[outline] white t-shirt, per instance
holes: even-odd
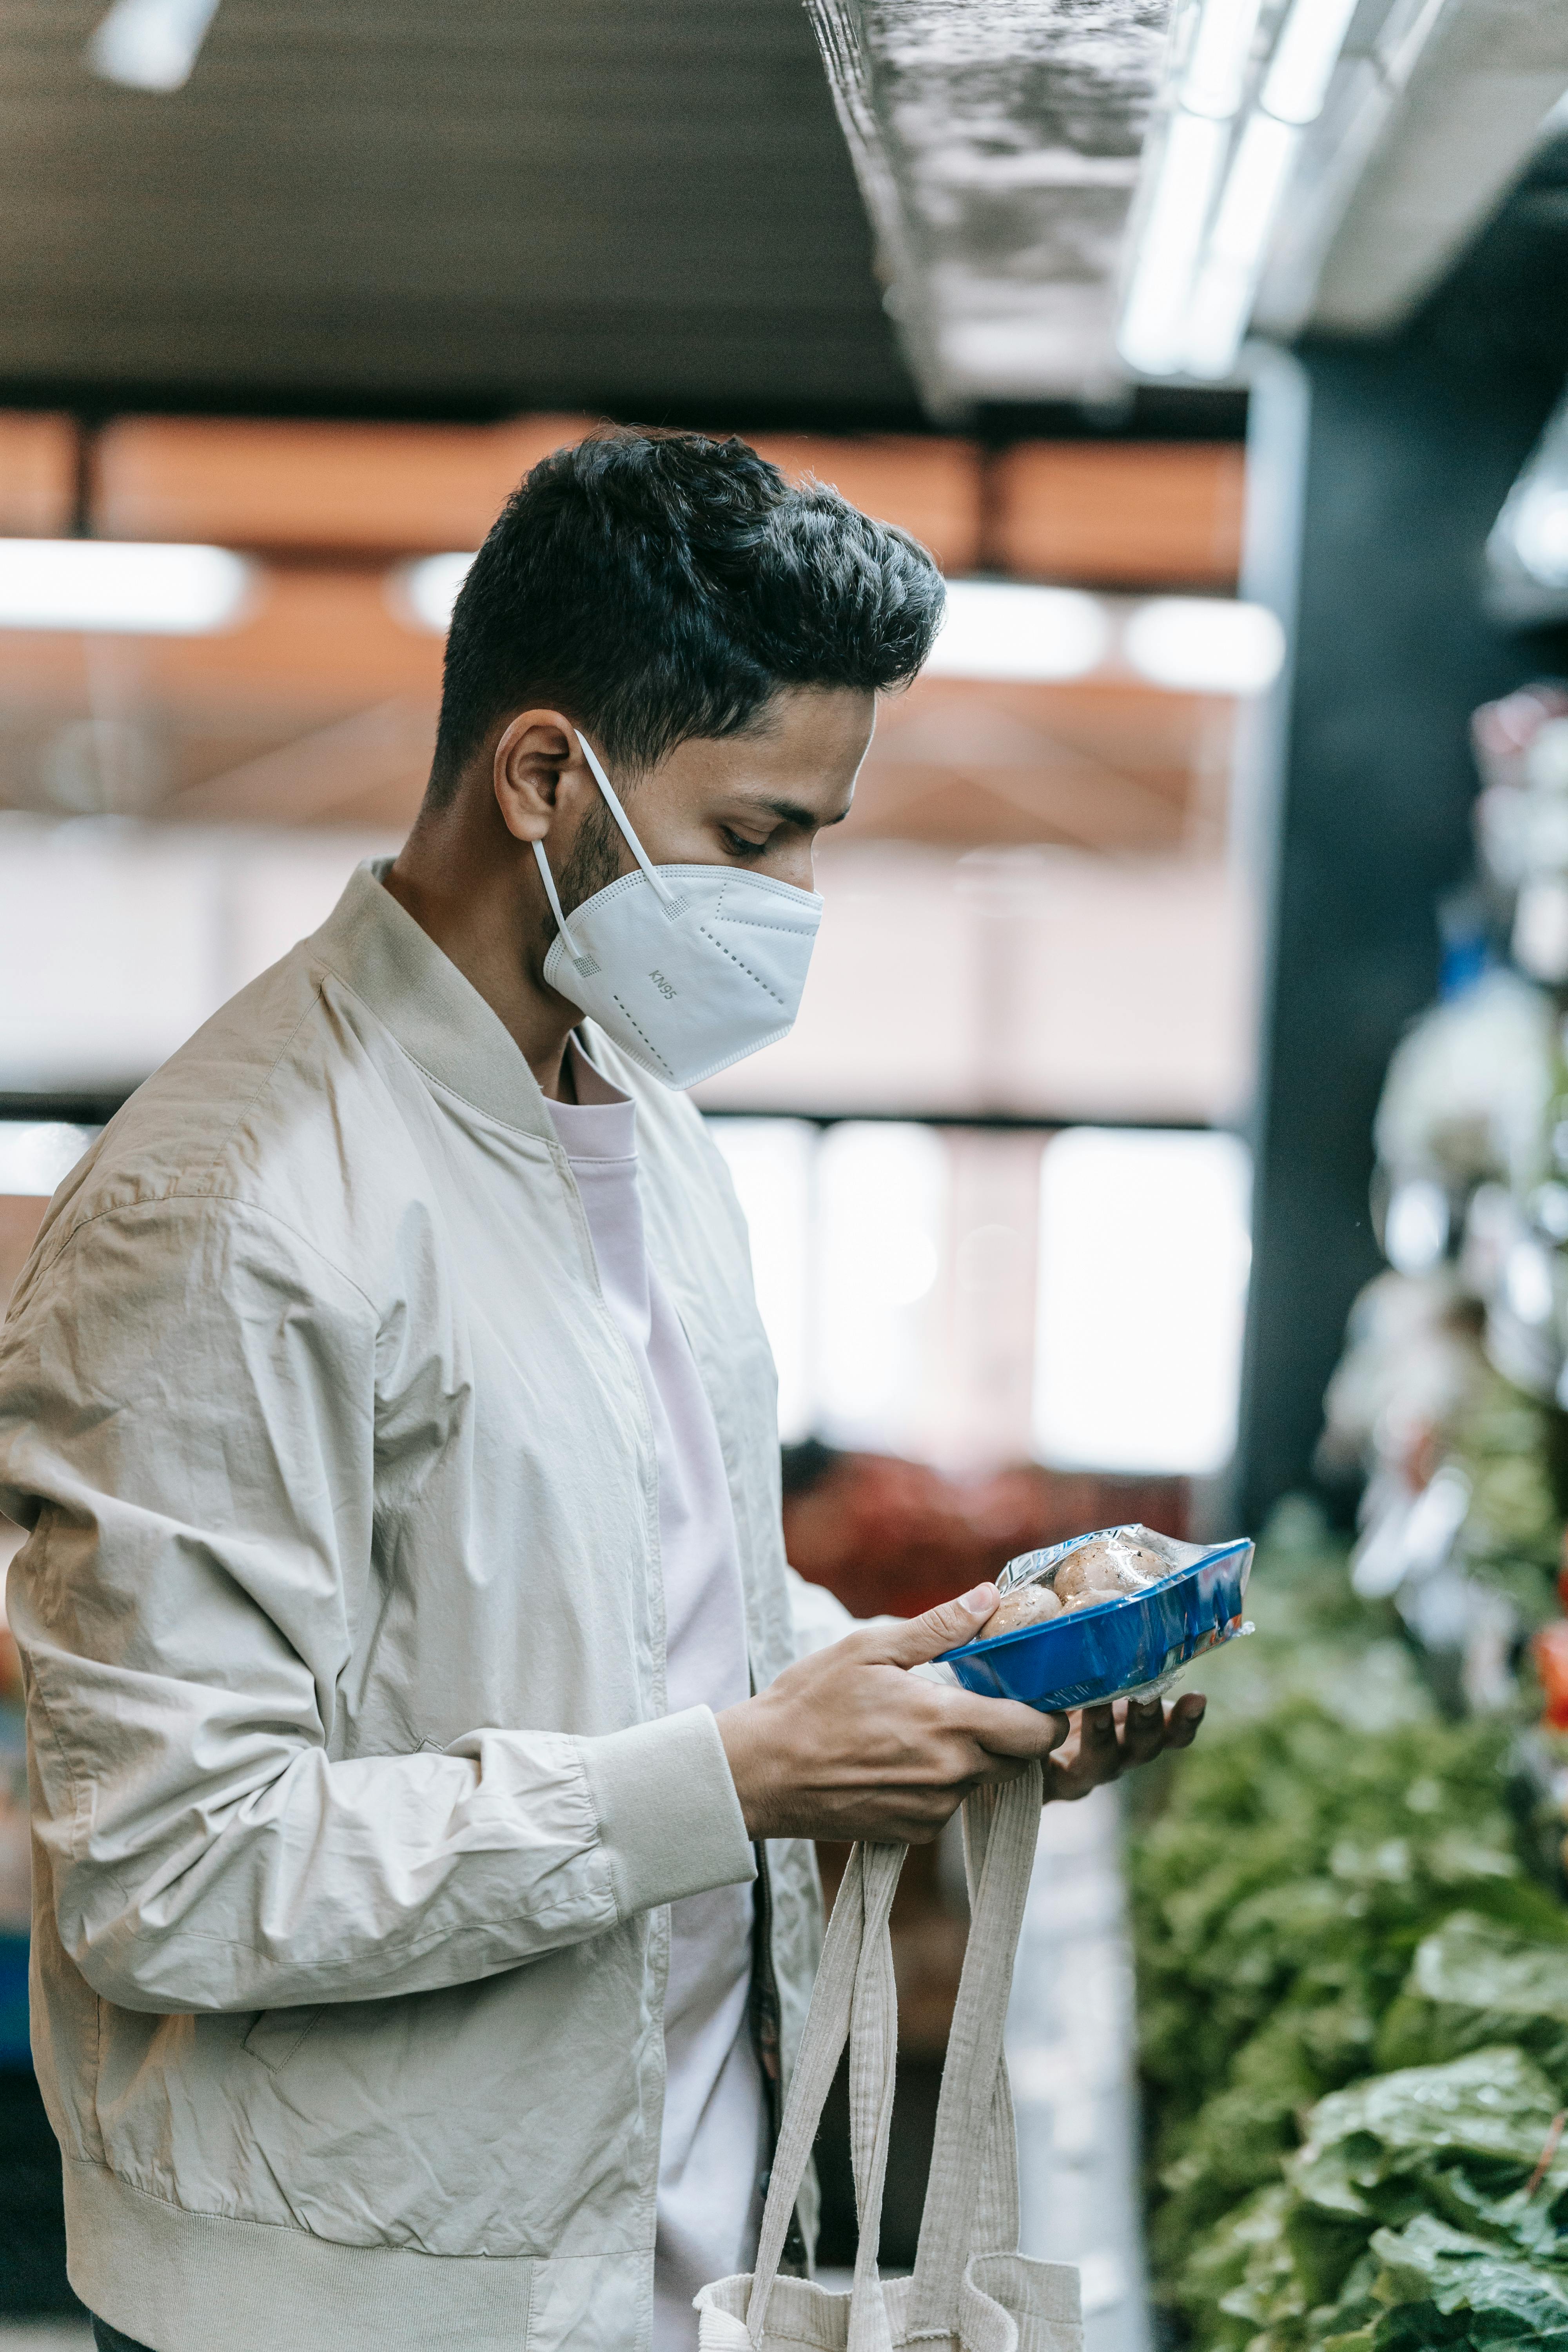
[[[743,1608],[731,1504],[713,1416],[680,1321],[647,1258],[637,1172],[635,1104],[606,1082],[573,1044],[568,1046],[578,1102],[548,1104],[583,1199],[606,1303],[632,1349],[644,1385],[657,1443],[667,1648],[667,1706],[671,1712],[702,1702],[716,1711],[750,1694]],[[760,2172],[765,2158],[765,2097],[748,2021],[753,1913],[752,1887],[731,1885],[673,1904],[665,2021],[667,2083],[661,2144],[655,2267],[654,2352],[690,2352],[698,2338],[691,2297],[706,2281],[751,2267],[760,2218]]]

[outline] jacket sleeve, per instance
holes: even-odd
[[[596,1738],[481,1727],[443,1749],[340,1760],[328,1752],[337,1692],[371,1589],[377,1317],[370,1300],[285,1225],[234,1201],[175,1197],[123,1207],[82,1223],[51,1261],[46,1244],[0,1339],[0,1507],[31,1531],[11,1570],[8,1602],[26,1680],[36,1834],[63,1947],[96,1991],[123,2007],[162,2012],[243,2010],[407,1993],[490,1975],[610,1929],[637,1911],[753,1874],[753,1857],[712,1715],[702,1707]]]

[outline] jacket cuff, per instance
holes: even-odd
[[[749,1882],[757,1874],[754,1855],[714,1716],[707,1706],[700,1706],[615,1733],[578,1740],[620,1918],[728,1884]]]

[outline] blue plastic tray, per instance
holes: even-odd
[[[1198,1554],[1192,1564],[1149,1589],[945,1653],[945,1661],[963,1685],[980,1695],[1010,1698],[1045,1711],[1065,1710],[1108,1700],[1149,1685],[1241,1630],[1241,1611],[1255,1547],[1245,1538]],[[1061,1559],[1088,1538],[1053,1548]],[[1028,1580],[1018,1576],[1010,1589]]]

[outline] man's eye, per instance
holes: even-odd
[[[732,856],[748,858],[759,856],[767,846],[767,839],[757,841],[740,835],[726,826],[720,826],[721,834],[726,848]]]

